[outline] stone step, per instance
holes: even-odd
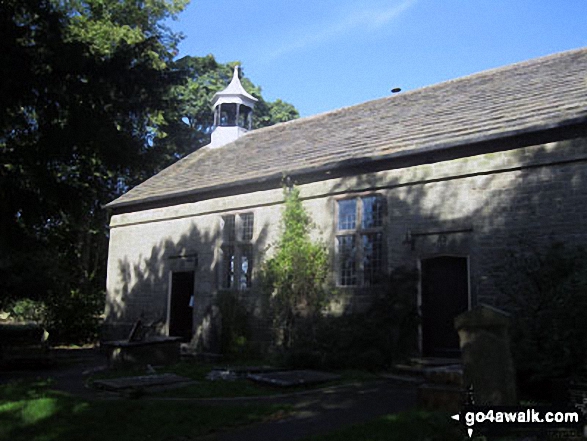
[[[463,375],[463,370],[462,365],[458,364],[457,365],[453,365],[430,368],[426,368],[424,375],[427,383],[443,385],[454,385],[462,388],[464,384]]]
[[[410,359],[410,364],[413,365],[425,367],[436,367],[452,365],[461,364],[461,358],[451,358],[429,357],[414,357]]]
[[[411,376],[421,378],[427,382],[442,384],[449,384],[462,385],[462,365],[460,359],[444,358],[412,358],[407,364],[396,364],[392,373],[403,376]]]

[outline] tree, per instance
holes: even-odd
[[[556,242],[541,247],[535,243],[522,240],[511,247],[502,264],[496,267],[501,275],[497,285],[502,294],[502,306],[512,314],[512,351],[523,388],[532,388],[537,385],[542,388],[541,382],[555,378],[566,378],[585,374],[585,361],[587,357],[587,322],[585,318],[587,311],[587,250],[577,246]]]
[[[0,307],[15,298],[25,297],[42,300],[52,306],[52,321],[64,325],[72,322],[60,313],[73,302],[68,313],[73,319],[86,305],[98,312],[103,294],[106,241],[105,216],[100,206],[119,195],[123,189],[140,181],[149,170],[153,140],[160,135],[162,110],[168,108],[171,88],[181,79],[170,67],[178,37],[161,25],[161,21],[181,10],[182,1],[149,0],[141,3],[94,0],[6,0],[1,4],[0,27],[0,66],[2,79],[0,93],[0,253]]]
[[[0,4],[0,173],[0,309],[17,299],[25,298],[42,301],[48,306],[48,323],[59,337],[70,339],[92,338],[96,315],[102,310],[107,254],[107,218],[102,206],[204,143],[210,129],[208,95],[225,86],[219,80],[205,94],[199,86],[219,73],[224,75],[229,65],[220,65],[211,57],[174,61],[179,37],[164,26],[164,21],[177,15],[185,5],[185,0],[3,0]],[[181,121],[183,116],[191,123],[187,125]]]
[[[299,319],[303,319],[305,331],[322,311],[333,292],[326,286],[329,266],[327,248],[322,244],[313,242],[310,238],[311,221],[301,202],[298,188],[289,189],[284,189],[285,205],[282,222],[282,234],[277,246],[276,254],[266,261],[262,270],[265,289],[269,297],[271,312],[280,342],[285,348],[291,348],[295,342],[297,334],[302,330]]]
[[[202,57],[187,56],[175,61],[174,67],[186,81],[174,87],[172,94],[177,106],[169,108],[164,116],[166,137],[158,139],[156,146],[166,157],[166,164],[171,163],[180,158],[209,143],[214,119],[210,102],[215,93],[224,89],[232,78],[234,66],[241,64],[236,61],[222,64],[216,61],[213,55]],[[260,87],[255,85],[243,74],[241,68],[241,82],[246,90],[258,99],[253,116],[253,129],[264,127],[298,118],[299,114],[294,106],[279,99],[274,102],[268,102],[263,98]]]

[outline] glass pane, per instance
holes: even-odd
[[[366,234],[362,236],[363,250],[363,260],[364,282],[365,285],[371,285],[379,283],[382,275],[383,265],[383,252],[382,233],[375,233],[373,234]]]
[[[241,230],[242,228],[241,236],[243,241],[250,241],[253,237],[253,233],[254,217],[253,213],[247,213],[240,215],[241,221]]]
[[[224,103],[220,105],[220,111],[219,126],[236,126],[236,103]]]
[[[222,287],[230,289],[234,286],[235,263],[236,263],[234,247],[230,246],[225,246],[227,247],[223,247],[223,268]]]
[[[239,289],[245,289],[251,287],[252,261],[252,246],[242,246],[241,249],[240,272],[239,277]]]
[[[362,228],[372,228],[381,227],[383,223],[384,209],[384,201],[382,197],[378,196],[369,196],[362,198]]]
[[[356,277],[356,256],[355,235],[337,236],[339,256],[340,285],[345,286],[356,285],[357,278]]]
[[[342,200],[338,202],[338,230],[350,230],[356,228],[356,199],[350,199],[348,200]]]
[[[251,112],[251,108],[247,106],[243,105],[239,105],[239,115],[238,126],[248,129],[248,125],[249,115]]]
[[[224,224],[223,228],[224,240],[229,242],[233,242],[236,238],[235,219],[235,215],[222,216]]]

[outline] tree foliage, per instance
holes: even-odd
[[[48,304],[50,321],[56,328],[68,326],[63,338],[91,338],[91,333],[71,322],[100,312],[103,303],[107,249],[107,217],[103,205],[204,143],[209,131],[209,106],[204,93],[196,104],[190,102],[197,94],[186,91],[196,83],[226,70],[210,57],[192,60],[194,65],[174,59],[179,38],[163,24],[182,10],[186,0],[3,0],[0,4],[0,170],[0,309],[20,298],[39,300]],[[193,121],[190,127],[181,122],[182,116]],[[209,92],[222,87],[219,80]]]
[[[356,312],[339,315],[328,314],[319,318],[314,325],[311,334],[305,333],[298,338],[294,348],[285,354],[284,361],[286,365],[293,368],[314,369],[349,369],[378,370],[390,368],[394,363],[403,362],[418,353],[417,344],[419,317],[416,303],[418,275],[416,270],[398,266],[389,275],[381,274],[381,280],[385,281],[374,294],[371,305],[363,312]]]
[[[187,56],[175,61],[174,67],[185,81],[174,87],[172,93],[176,106],[170,107],[165,115],[165,127],[166,137],[159,139],[157,145],[170,163],[210,142],[210,137],[213,127],[213,113],[210,102],[214,94],[224,89],[231,80],[235,66],[240,62],[219,63],[212,54],[202,57]],[[257,99],[253,115],[253,129],[264,127],[298,118],[299,114],[295,107],[279,99],[273,102],[266,101],[262,95],[260,87],[252,83],[250,79],[243,75],[241,70],[241,82],[244,88]]]
[[[543,249],[534,244],[523,242],[512,248],[505,260],[506,264],[499,286],[504,296],[504,307],[512,313],[512,349],[517,369],[525,385],[538,384],[545,379],[570,377],[585,373],[585,364],[587,357],[587,295],[587,250],[562,243],[553,243]]]
[[[265,288],[269,297],[271,313],[280,343],[286,348],[291,348],[295,342],[297,333],[308,330],[307,325],[312,325],[313,321],[322,311],[332,292],[327,285],[329,266],[327,249],[323,244],[314,242],[310,238],[311,221],[301,202],[298,188],[284,189],[285,201],[282,223],[282,232],[275,255],[266,261],[262,272]]]

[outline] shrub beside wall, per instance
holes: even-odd
[[[300,335],[298,342],[285,357],[286,364],[301,368],[312,367],[330,369],[354,369],[377,370],[387,367],[417,353],[417,341],[418,317],[416,304],[417,292],[417,272],[401,268],[393,271],[389,276],[380,296],[375,299],[372,305],[366,312],[342,315],[338,317],[322,316],[317,320],[315,335]]]
[[[220,311],[221,319],[220,352],[227,358],[238,358],[240,359],[254,357],[256,353],[251,341],[251,330],[249,320],[249,315],[246,308],[239,298],[238,292],[225,290],[218,293],[217,302]]]
[[[512,313],[512,349],[521,387],[531,393],[539,391],[545,384],[554,379],[568,378],[585,375],[587,364],[587,251],[583,248],[561,243],[553,243],[542,249],[533,244],[521,243],[506,259],[505,275],[499,284],[503,297],[503,307]]]

